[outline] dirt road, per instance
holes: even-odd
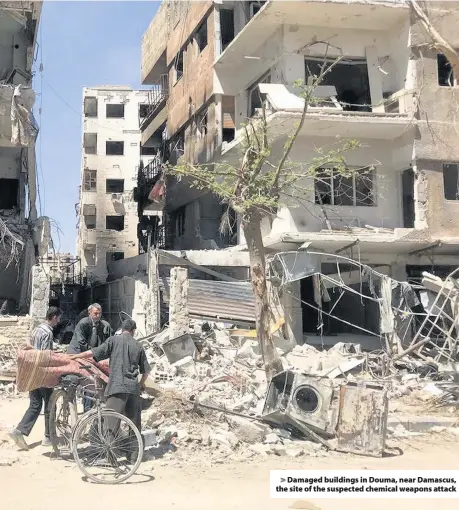
[[[137,475],[130,480],[128,484],[116,486],[102,486],[83,481],[80,472],[73,463],[50,458],[51,450],[40,445],[43,431],[42,417],[28,440],[32,447],[29,452],[17,452],[7,438],[5,429],[17,422],[25,409],[27,401],[23,399],[10,400],[0,400],[0,474],[1,478],[0,507],[9,510],[79,510],[87,505],[93,507],[98,505],[115,510],[145,506],[162,510],[285,510],[292,507],[313,510],[388,510],[405,510],[413,505],[419,510],[452,510],[458,508],[458,500],[419,500],[412,502],[405,500],[330,500],[303,500],[300,507],[297,500],[270,500],[269,495],[269,469],[459,469],[459,440],[446,436],[422,436],[403,440],[396,445],[404,451],[401,456],[378,459],[332,454],[322,458],[301,457],[297,459],[288,459],[280,457],[257,458],[249,461],[214,464],[211,451],[204,450],[188,462],[177,465],[172,453],[169,459],[163,458],[143,463]]]

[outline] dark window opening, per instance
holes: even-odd
[[[456,85],[455,77],[454,74],[453,69],[449,61],[446,56],[442,54],[437,54],[438,85],[445,87],[451,87]]]
[[[200,52],[202,52],[207,45],[208,43],[207,17],[201,24],[197,30],[195,34],[195,38]]]
[[[458,164],[454,163],[450,164],[443,164],[443,173],[444,195],[445,199],[450,200],[459,200],[459,169]]]
[[[18,207],[19,201],[18,202],[19,190],[19,179],[12,179],[0,178],[0,209],[12,209]]]
[[[267,1],[252,1],[250,2],[249,3],[249,13],[250,19],[255,16],[266,2]]]
[[[141,155],[144,156],[153,156],[157,154],[158,150],[158,148],[153,146],[142,146],[141,149]]]
[[[125,105],[123,104],[107,104],[106,107],[106,118],[124,118],[124,113]]]
[[[86,215],[88,216],[84,216],[85,227],[89,230],[95,229],[96,227],[96,216],[94,215]]]
[[[106,193],[123,193],[124,191],[124,179],[107,179],[106,182]]]
[[[220,10],[220,23],[221,41],[222,51],[224,51],[227,47],[233,40],[235,36],[234,15],[234,10],[225,8],[223,6]]]
[[[175,82],[179,81],[182,77],[184,73],[184,66],[183,51],[180,51],[176,57],[175,66],[176,75]]]
[[[330,59],[326,61],[325,69],[331,68],[324,76],[319,86],[334,86],[336,90],[338,100],[345,111],[356,111],[371,112],[371,99],[368,74],[368,70],[366,61],[356,60],[345,60],[338,63]],[[324,62],[323,59],[309,59],[305,59],[306,80],[309,85],[315,77],[319,76]],[[334,107],[331,103],[329,107]]]
[[[233,128],[223,128],[222,133],[222,141],[228,143],[234,140],[235,138],[235,129]]]
[[[185,233],[185,228],[186,210],[186,206],[182,206],[182,207],[176,210],[173,216],[173,221],[175,228],[175,236],[178,237],[182,237]]]
[[[204,113],[198,115],[197,118],[197,126],[198,134],[200,138],[207,136],[208,130],[208,115],[206,110]]]
[[[83,187],[84,191],[95,191],[97,187],[97,171],[95,170],[89,170],[85,169],[84,172],[84,178]]]
[[[150,105],[144,103],[139,105],[139,116],[141,119],[145,118],[148,114],[148,112]]]
[[[177,134],[174,140],[170,142],[170,155],[169,162],[173,165],[177,164],[178,160],[184,155],[185,145],[185,135],[183,130],[178,134]]]
[[[252,86],[249,90],[249,117],[254,116],[262,107],[263,99],[258,86],[261,83],[270,83],[271,79],[270,72],[264,76]]]
[[[406,169],[402,174],[402,204],[403,208],[404,228],[414,228],[415,213],[414,196],[414,171],[411,169]]]
[[[107,141],[106,144],[106,155],[117,155],[121,156],[124,155],[124,142],[122,141]]]
[[[375,206],[374,193],[374,187],[375,175],[374,170],[368,169],[357,170],[348,174],[332,169],[323,169],[317,172],[315,179],[315,203],[321,205],[348,206]]]
[[[124,215],[122,216],[106,216],[106,229],[108,230],[123,231],[124,229]]]
[[[84,100],[84,111],[85,117],[97,117],[98,113],[97,101],[97,97],[85,97]]]
[[[113,262],[124,259],[124,252],[120,251],[121,252],[107,252],[106,255],[106,262],[107,266],[110,262]]]

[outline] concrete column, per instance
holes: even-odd
[[[189,282],[188,277],[188,272],[187,268],[175,267],[171,269],[170,286],[169,320],[170,334],[170,338],[174,338],[189,332],[188,293]]]
[[[381,73],[379,69],[379,64],[377,50],[375,47],[365,47],[366,54],[371,100],[371,104],[376,106],[372,106],[372,111],[376,113],[385,113],[385,108],[383,102],[382,80]]]
[[[148,253],[148,277],[149,305],[148,307],[150,312],[147,317],[146,324],[147,334],[159,331],[161,326],[160,321],[160,299],[158,279],[158,263],[156,250],[150,249]]]
[[[41,320],[45,319],[47,310],[49,305],[50,283],[48,276],[42,266],[34,265],[32,268],[32,290],[30,308],[30,315],[32,318]]]

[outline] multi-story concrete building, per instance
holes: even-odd
[[[139,251],[138,244],[138,223],[137,206],[133,197],[139,167],[147,166],[149,161],[153,158],[147,148],[143,149],[141,154],[139,125],[145,109],[140,106],[147,101],[148,92],[136,91],[124,86],[103,86],[83,89],[83,128],[81,182],[78,208],[79,218],[77,240],[77,254],[81,260],[81,268],[90,281],[105,281],[108,273],[107,266],[113,261],[137,255]]]
[[[312,0],[300,2],[271,1],[263,2],[194,2],[164,1],[142,39],[142,81],[162,91],[152,105],[152,112],[142,129],[142,144],[161,139],[164,157],[173,163],[182,155],[196,163],[226,161],[235,165],[242,159],[242,126],[265,105],[269,132],[273,140],[271,158],[280,157],[287,139],[299,121],[304,104],[293,84],[299,79],[307,84],[323,63],[335,64],[315,93],[323,100],[309,109],[290,158],[297,164],[308,166],[320,150],[329,150],[346,138],[360,141],[360,148],[347,154],[347,163],[358,170],[349,177],[328,174],[328,178],[310,178],[304,184],[304,193],[293,202],[287,199],[272,218],[267,218],[264,227],[265,246],[272,252],[292,251],[301,247],[326,254],[339,253],[371,265],[399,280],[417,279],[426,267],[442,275],[458,264],[459,228],[454,219],[459,212],[459,150],[457,142],[459,91],[451,64],[428,34],[411,6],[405,0],[343,1]],[[219,237],[218,228],[222,210],[218,200],[189,186],[186,180],[167,183],[165,224],[169,248],[192,249],[229,246],[230,240]],[[422,2],[431,23],[453,48],[459,48],[459,2]],[[299,301],[292,311],[305,331],[316,331],[317,316],[302,313],[300,302],[311,300],[314,293],[310,277],[291,290]],[[361,308],[356,296],[339,305],[343,316]],[[327,274],[337,272],[325,255],[321,256],[317,270]],[[371,320],[362,316],[353,318],[369,330]],[[239,228],[237,249],[244,250],[244,238]]]
[[[47,251],[49,239],[49,223],[46,218],[37,218],[36,197],[36,171],[35,144],[38,131],[32,112],[35,96],[32,86],[32,71],[42,2],[0,2],[0,303],[7,303],[9,312],[28,311],[32,289],[32,267],[39,256]]]

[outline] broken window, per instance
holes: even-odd
[[[197,136],[201,139],[207,136],[208,130],[208,114],[207,109],[205,112],[198,114],[196,118],[196,122]]]
[[[144,156],[153,156],[157,154],[158,150],[158,148],[153,146],[142,146],[141,149],[141,155]]]
[[[97,171],[95,170],[91,170],[85,169],[84,171],[83,186],[83,190],[86,191],[95,191],[97,187]]]
[[[185,134],[183,130],[177,134],[173,141],[171,141],[170,146],[170,156],[169,160],[172,165],[176,164],[180,158],[184,155],[185,147]]]
[[[414,228],[415,213],[414,190],[414,172],[412,168],[405,170],[402,174],[402,202],[403,208],[404,228]]]
[[[85,117],[97,117],[98,113],[97,101],[97,97],[89,97],[89,96],[84,98],[84,111]]]
[[[234,9],[225,8],[222,4],[220,11],[220,23],[221,43],[222,51],[224,51],[227,47],[233,40],[235,36],[234,13]]]
[[[234,96],[226,96],[226,95],[222,97],[222,113],[223,117],[222,140],[224,142],[230,142],[234,140],[235,136],[235,100]]]
[[[150,105],[146,103],[143,103],[139,105],[139,117],[142,119],[146,117],[147,117],[150,106]]]
[[[208,43],[207,17],[201,24],[196,31],[195,35],[195,39],[198,46],[200,52],[202,52],[207,45]]]
[[[174,65],[175,71],[175,82],[177,82],[180,80],[184,73],[184,65],[183,52],[182,50],[177,54]]]
[[[122,104],[106,104],[106,118],[124,118],[124,113],[125,105],[121,103]]]
[[[116,155],[120,156],[124,155],[124,142],[122,141],[107,141],[106,144],[106,155]]]
[[[459,167],[457,163],[448,163],[443,165],[443,173],[444,193],[444,197],[448,200],[459,200]]]
[[[106,216],[106,229],[108,230],[123,231],[124,229],[124,215],[119,215],[121,216]]]
[[[456,79],[454,75],[453,69],[449,61],[446,56],[442,54],[437,54],[438,85],[445,87],[451,87],[456,85]]]
[[[86,264],[86,266],[95,266],[96,262],[96,254],[94,250],[92,249],[85,249],[84,252],[84,257]]]
[[[250,87],[248,91],[249,105],[248,107],[249,117],[253,117],[262,107],[263,99],[260,92],[258,85],[261,83],[271,83],[271,75],[269,71],[268,73],[262,76],[255,84]]]
[[[95,229],[96,227],[96,215],[86,215],[88,216],[84,216],[85,227],[88,229]]]
[[[106,193],[123,193],[124,191],[124,179],[107,179],[106,182]]]
[[[321,81],[320,86],[329,86],[335,88],[337,100],[345,111],[357,111],[372,112],[371,99],[368,74],[367,64],[365,59],[342,59],[337,64],[336,59],[329,59],[321,57],[307,57],[305,61],[306,83],[311,84],[315,77],[320,76],[323,67],[325,70],[329,69]],[[335,106],[330,98],[330,108]]]
[[[317,172],[315,179],[315,203],[321,205],[348,206],[375,206],[374,193],[374,170],[370,169],[360,169],[348,174],[332,169],[322,169]]]
[[[18,207],[19,203],[18,199],[19,197],[19,179],[0,178],[0,209],[12,209]]]
[[[97,133],[84,133],[83,140],[83,144],[85,151],[86,154],[97,154]]]
[[[107,265],[111,262],[113,262],[124,259],[124,252],[120,251],[115,251],[113,252],[106,252],[106,265]]]

